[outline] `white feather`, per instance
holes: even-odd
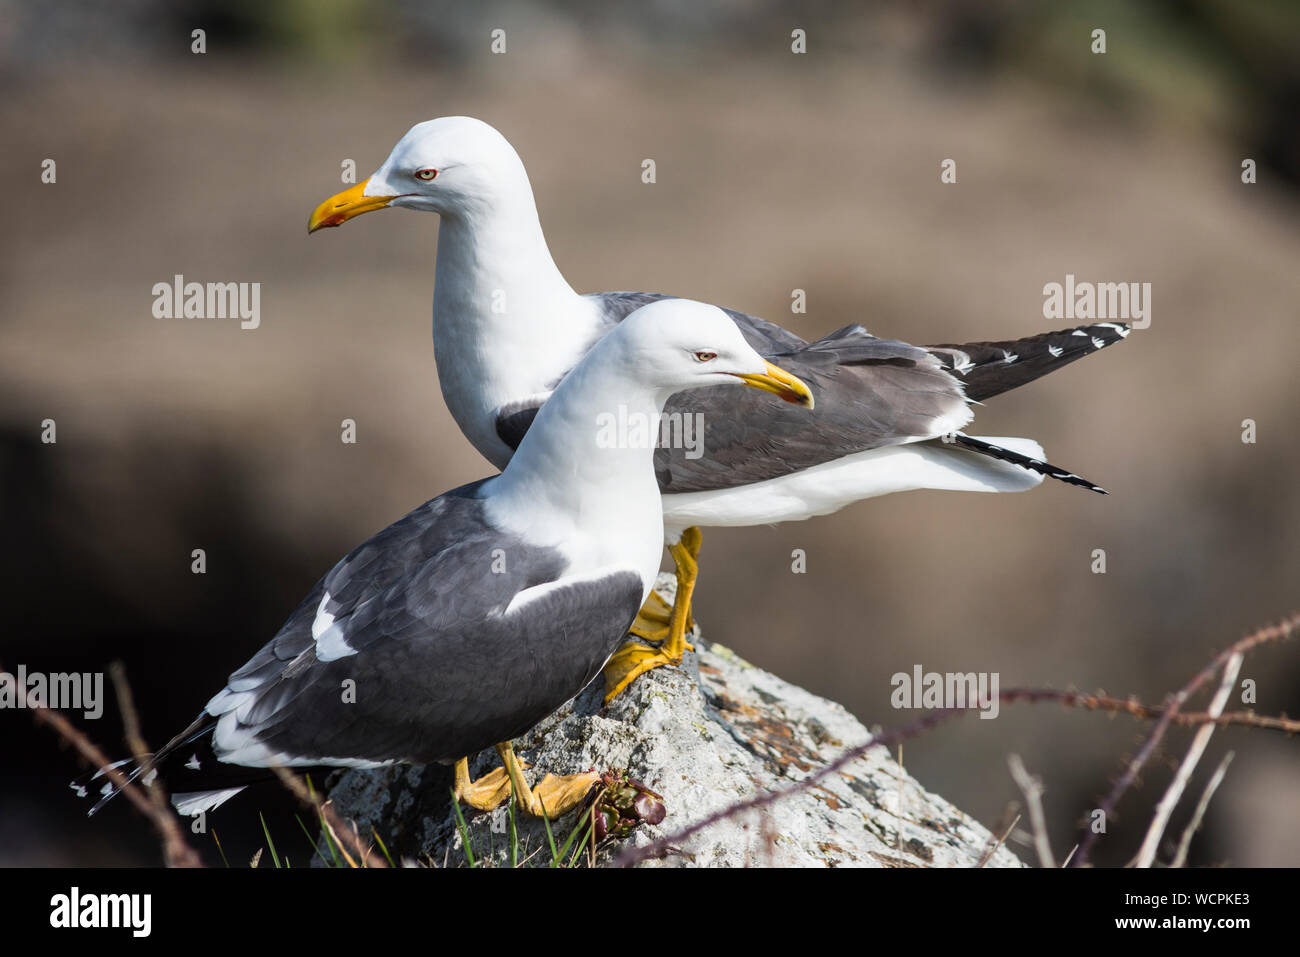
[[[791,521],[834,512],[857,500],[904,491],[923,489],[993,492],[1025,491],[1042,483],[1043,475],[954,445],[928,442],[865,451],[778,478],[725,490],[667,495],[663,497],[666,533],[678,536],[686,526],[743,526]],[[976,437],[981,440],[1039,460],[1045,455],[1041,446],[1031,439],[1007,437]]]

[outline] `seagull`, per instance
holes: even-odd
[[[677,590],[671,610],[653,596],[632,625],[633,636],[605,669],[607,701],[650,667],[681,663],[704,526],[764,525],[825,515],[861,499],[912,489],[1012,492],[1035,487],[1045,476],[1102,493],[1103,489],[1073,473],[1046,463],[1042,447],[1031,439],[970,436],[961,431],[973,418],[971,407],[1117,342],[1130,333],[1125,323],[1104,322],[1012,340],[926,347],[874,336],[855,323],[810,343],[771,322],[725,308],[751,347],[814,386],[820,402],[811,416],[776,403],[732,400],[713,389],[695,389],[669,400],[667,414],[704,417],[704,455],[667,443],[655,455],[655,470],[663,497],[664,540],[676,564]],[[637,309],[666,296],[639,292],[578,293],[567,283],[548,250],[525,165],[505,137],[488,124],[470,117],[443,117],[413,126],[374,175],[318,205],[309,220],[309,233],[388,207],[439,213],[433,313],[435,359],[444,400],[464,435],[495,466],[508,463],[546,400],[585,354]]]
[[[587,353],[552,394],[500,474],[449,491],[425,503],[354,549],[322,577],[273,638],[240,667],[191,724],[158,752],[152,763],[184,772],[208,772],[202,788],[177,789],[172,802],[186,815],[214,809],[272,766],[376,767],[398,763],[454,763],[456,797],[481,810],[495,807],[513,792],[529,814],[558,817],[584,798],[597,774],[548,775],[532,790],[509,743],[593,681],[621,642],[657,576],[663,536],[662,501],[653,466],[655,436],[651,430],[610,431],[607,420],[655,421],[670,395],[687,388],[750,386],[811,410],[815,402],[808,385],[758,355],[726,314],[704,303],[662,299],[638,309]],[[470,781],[467,756],[495,744],[503,765],[477,781]],[[116,793],[107,785],[92,814]]]

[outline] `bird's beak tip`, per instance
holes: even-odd
[[[812,392],[802,380],[769,362],[764,373],[754,374],[744,374],[736,376],[746,384],[775,394],[783,400],[810,410],[815,407],[815,400]]]
[[[309,218],[308,229],[309,235],[323,228],[336,227],[361,214],[386,207],[397,197],[392,195],[366,196],[365,191],[370,179],[368,179],[324,201],[315,209]]]

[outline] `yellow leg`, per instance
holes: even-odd
[[[475,781],[471,782],[468,771],[468,758],[460,758],[455,765],[455,798],[480,811],[489,811],[499,806],[507,800],[510,794],[510,781],[505,768],[497,768]]]
[[[668,547],[676,566],[677,585],[675,599],[667,625],[657,648],[638,642],[626,642],[605,666],[604,673],[606,684],[605,702],[608,703],[629,686],[636,677],[654,668],[680,664],[684,651],[694,649],[684,639],[690,624],[690,611],[693,592],[698,576],[698,559],[703,536],[697,527],[690,527],[684,531],[679,542]],[[632,632],[640,637],[648,637],[635,630],[635,624]],[[645,613],[644,607],[638,621]]]
[[[531,815],[537,817],[558,818],[582,802],[590,791],[593,784],[600,780],[600,775],[593,771],[560,777],[549,773],[535,788],[530,788],[523,774],[523,764],[514,753],[512,745],[507,742],[496,746],[514,788],[518,805]]]
[[[630,634],[647,641],[659,643],[667,640],[670,634],[673,608],[653,590],[646,600],[629,630]]]

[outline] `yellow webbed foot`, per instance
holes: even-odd
[[[514,788],[518,805],[531,816],[554,819],[564,815],[582,802],[596,783],[600,780],[600,775],[593,771],[563,776],[547,774],[535,788],[530,788],[523,774],[524,763],[517,758],[509,742],[496,746]]]
[[[606,691],[604,702],[608,704],[621,693],[640,675],[655,668],[667,665],[677,665],[681,663],[681,655],[674,658],[661,649],[630,641],[619,648],[615,654],[605,666],[603,673],[605,679]],[[683,642],[683,650],[694,650],[693,645]]]
[[[548,773],[533,790],[533,796],[536,803],[536,811],[530,808],[528,812],[540,817],[543,807],[547,816],[552,819],[562,816],[584,801],[591,789],[601,778],[594,770],[571,775],[561,776]]]

